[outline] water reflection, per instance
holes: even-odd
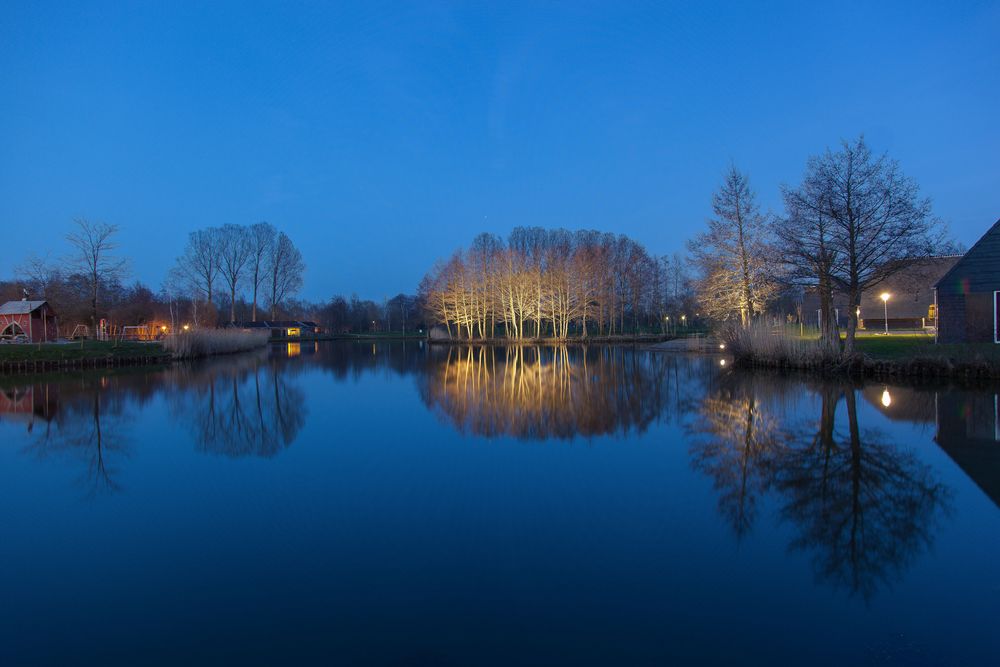
[[[487,437],[506,436],[535,440],[589,437],[634,431],[642,434],[654,420],[670,417],[670,378],[677,376],[668,372],[672,357],[638,353],[634,349],[578,346],[518,346],[502,348],[483,346],[447,347],[418,380],[418,388],[424,403],[461,433]]]
[[[121,463],[130,453],[132,445],[128,427],[131,420],[128,403],[114,378],[91,375],[60,383],[34,382],[27,384],[5,384],[0,390],[0,418],[25,426],[26,437],[25,452],[42,459],[72,460],[80,471],[78,481],[90,494],[119,491],[121,487],[118,478]]]
[[[394,343],[332,344],[307,343],[276,346],[258,353],[153,371],[134,370],[60,378],[5,378],[0,385],[0,416],[25,452],[41,459],[71,462],[88,493],[126,489],[128,462],[148,436],[150,404],[158,402],[181,435],[171,445],[227,457],[275,457],[301,437],[309,420],[308,400],[331,385],[374,374],[392,379],[411,378],[422,402],[452,430],[469,436],[544,441],[581,437],[614,441],[653,432],[656,446],[686,450],[691,470],[712,482],[719,515],[739,541],[775,516],[791,528],[790,550],[806,554],[818,580],[867,600],[898,578],[933,541],[937,525],[950,509],[953,495],[940,476],[908,443],[893,435],[890,421],[916,424],[1000,507],[1000,402],[995,391],[814,382],[772,374],[737,372],[721,366],[716,359],[664,355],[629,347],[578,346],[460,347]],[[345,413],[345,428],[359,428]],[[656,423],[678,427],[654,430]]]
[[[930,467],[905,446],[878,429],[861,427],[855,387],[832,382],[812,385],[813,413],[806,412],[807,401],[788,401],[789,390],[800,390],[803,384],[779,376],[731,374],[699,401],[689,428],[692,438],[692,466],[710,476],[719,495],[720,510],[740,539],[752,528],[760,498],[773,493],[781,518],[793,525],[796,534],[789,548],[810,553],[817,578],[869,600],[881,587],[892,582],[931,542],[936,520],[949,508],[949,492]],[[883,388],[878,388],[873,398],[884,408],[893,402],[882,400]],[[846,411],[846,422],[836,416],[842,403]]]
[[[293,443],[307,416],[304,392],[285,371],[280,358],[263,351],[259,354],[246,355],[223,362],[217,361],[211,367],[181,368],[173,380],[184,389],[171,393],[169,402],[172,415],[187,424],[193,435],[197,448],[205,452],[233,457],[253,456],[271,457]],[[298,356],[302,350],[296,350],[293,356]]]

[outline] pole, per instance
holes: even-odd
[[[889,331],[888,329],[887,314],[887,299],[883,299],[884,309],[884,315],[885,335],[888,335]]]

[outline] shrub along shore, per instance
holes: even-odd
[[[104,341],[85,341],[56,343],[0,345],[0,373],[6,374],[69,370],[78,370],[146,365],[164,365],[174,360],[191,359],[215,355],[237,353],[265,346],[269,340],[266,332],[251,332],[216,330],[197,330],[168,338],[162,342]]]
[[[769,329],[753,327],[745,330],[733,331],[726,336],[729,351],[733,356],[735,366],[804,370],[830,376],[868,377],[880,379],[904,378],[955,379],[978,381],[1000,381],[1000,345],[983,344],[935,345],[933,336],[922,334],[863,335],[857,338],[855,354],[849,356],[821,344],[818,337],[803,337],[787,334],[776,334]]]

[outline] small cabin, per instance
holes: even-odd
[[[312,336],[323,333],[323,329],[315,322],[309,321],[271,321],[239,322],[225,322],[225,328],[237,328],[245,330],[268,330],[272,338],[280,339],[291,338],[298,338],[304,336]]]
[[[34,343],[55,341],[58,337],[58,317],[46,300],[38,301],[20,300],[22,301],[10,301],[0,306],[0,340],[9,341],[28,341]]]
[[[935,289],[937,310],[939,322],[937,339],[939,343],[1000,343],[1000,221],[999,219],[936,284]]]

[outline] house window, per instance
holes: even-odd
[[[296,337],[300,336],[300,327],[291,327],[287,329],[287,335],[290,337]]]

